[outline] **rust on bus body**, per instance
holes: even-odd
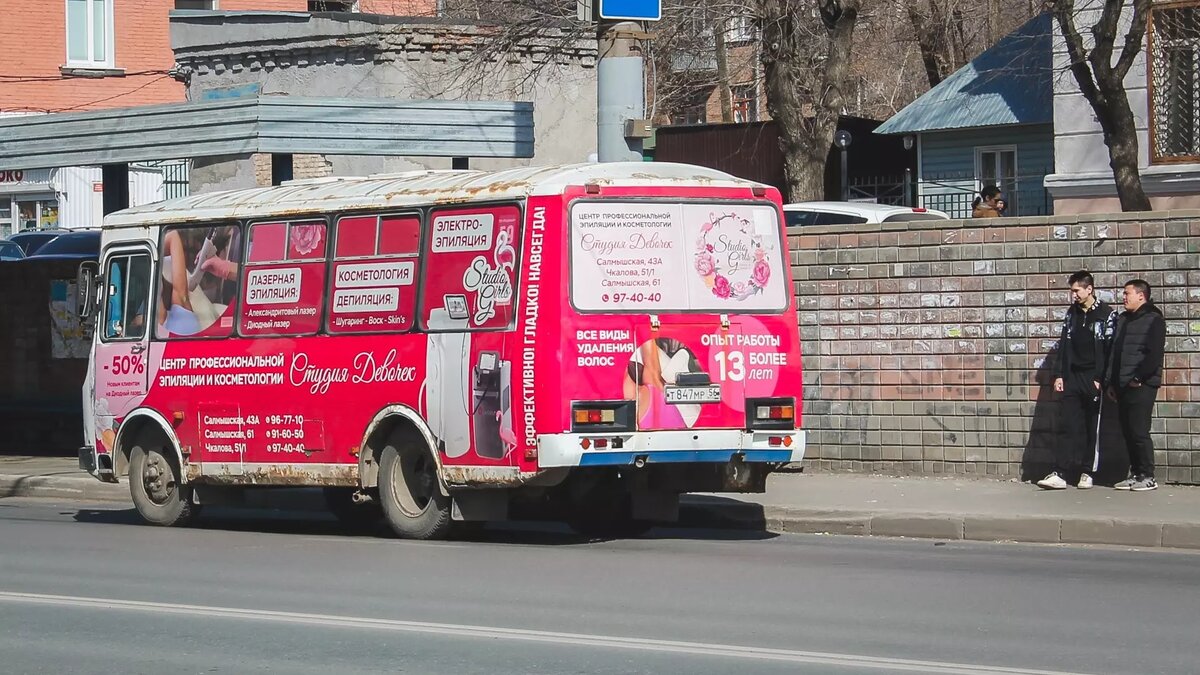
[[[201,465],[193,464],[188,466],[187,477],[189,483],[228,485],[318,486],[359,487],[358,468],[356,464],[334,465],[327,464],[307,466],[303,464],[283,464],[261,465],[239,474],[223,473],[219,474],[203,473]]]

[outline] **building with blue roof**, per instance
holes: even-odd
[[[1052,48],[1053,21],[1050,13],[1043,13],[1018,28],[885,122],[874,133],[909,137],[917,154],[917,195],[920,206],[942,210],[957,218],[969,218],[973,199],[986,184],[1000,187],[1008,206],[1005,216],[1050,215],[1054,210],[1043,184],[1045,176],[1054,172],[1054,122]]]

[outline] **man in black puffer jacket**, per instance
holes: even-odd
[[[1060,403],[1061,439],[1056,449],[1054,471],[1036,484],[1043,489],[1062,490],[1075,483],[1080,490],[1093,487],[1093,476],[1099,464],[1098,435],[1102,393],[1101,389],[1115,327],[1116,314],[1110,306],[1095,297],[1093,276],[1084,270],[1070,276],[1069,282],[1074,302],[1067,310],[1058,344],[1058,375],[1054,383],[1055,390],[1062,395]]]
[[[1126,310],[1119,318],[1106,378],[1110,398],[1118,400],[1120,424],[1130,459],[1130,477],[1116,484],[1117,489],[1139,491],[1155,490],[1157,486],[1154,475],[1154,449],[1150,433],[1152,411],[1162,380],[1162,369],[1166,337],[1165,317],[1151,301],[1151,287],[1143,280],[1135,278],[1124,285],[1124,306]]]

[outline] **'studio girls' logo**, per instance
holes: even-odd
[[[503,228],[498,233],[494,254],[495,266],[491,265],[484,256],[476,256],[463,274],[463,283],[465,290],[475,293],[475,309],[472,318],[475,324],[483,324],[495,316],[497,306],[511,305],[513,293],[512,276],[515,263],[515,250],[510,243],[512,236],[510,228]]]

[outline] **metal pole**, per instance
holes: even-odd
[[[643,60],[636,40],[633,36],[641,33],[641,27],[636,22],[621,22],[599,21],[598,26],[598,42],[597,157],[600,162],[631,161],[642,161],[642,140],[638,138],[626,138],[625,121],[640,118],[644,116],[644,95]]]
[[[848,172],[848,165],[847,150],[844,146],[841,150],[841,183],[842,201],[848,201],[849,197]]]

